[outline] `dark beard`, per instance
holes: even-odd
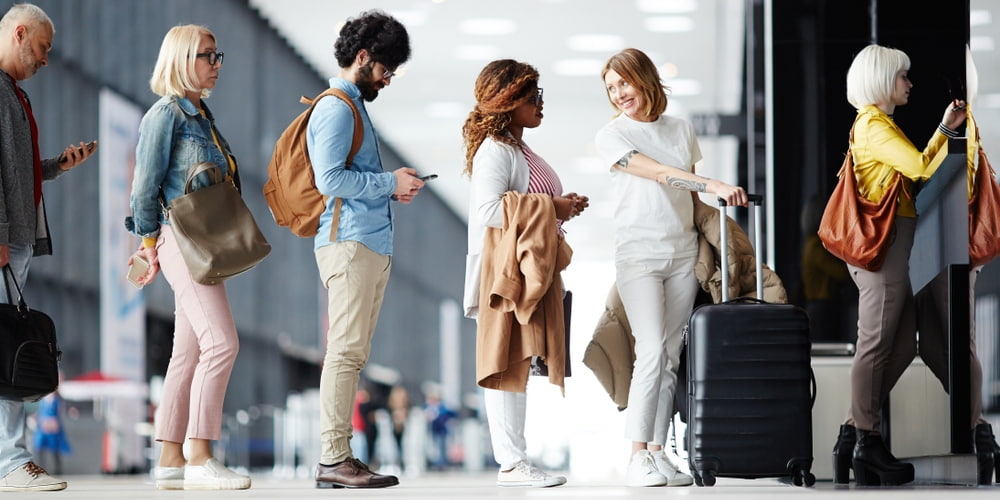
[[[372,74],[372,65],[366,65],[359,68],[359,76],[358,81],[354,83],[359,89],[364,100],[370,102],[374,101],[377,97],[380,91],[375,86],[375,81]]]

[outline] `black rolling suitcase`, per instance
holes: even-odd
[[[770,304],[754,298],[728,299],[728,273],[723,272],[723,302],[699,306],[691,314],[687,344],[688,396],[688,449],[690,469],[698,486],[713,486],[717,477],[755,478],[768,477],[786,477],[796,485],[813,486],[816,477],[810,472],[813,458],[811,420],[813,381],[810,360],[809,320],[804,310],[791,304]],[[754,209],[757,273],[757,297],[762,297],[761,196],[751,196]],[[728,270],[725,202],[720,199],[722,229],[722,269]]]

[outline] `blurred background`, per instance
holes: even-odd
[[[844,79],[853,54],[872,41],[904,49],[913,60],[911,102],[895,115],[915,145],[927,142],[950,95],[964,95],[965,45],[969,44],[979,72],[979,94],[973,106],[987,150],[1000,141],[1000,60],[995,45],[1000,4],[990,0],[958,0],[945,13],[934,0],[507,0],[501,4],[471,0],[37,0],[55,22],[56,32],[48,67],[23,85],[31,96],[39,124],[43,157],[53,156],[67,144],[99,139],[99,157],[44,189],[56,254],[35,260],[26,293],[28,304],[51,315],[58,326],[64,376],[62,413],[73,452],[62,459],[63,473],[130,473],[147,471],[155,452],[149,438],[160,384],[171,351],[173,297],[163,279],[138,292],[125,281],[126,260],[138,243],[123,230],[139,118],[157,98],[147,85],[163,34],[175,24],[199,23],[213,30],[226,60],[209,104],[239,161],[245,196],[274,249],[261,266],[227,283],[241,338],[241,349],[225,401],[226,420],[218,455],[235,467],[308,477],[319,455],[316,394],[325,336],[325,291],[318,281],[310,242],[273,225],[260,191],[276,138],[302,109],[298,97],[317,95],[338,72],[332,47],[343,21],[375,6],[401,19],[409,31],[414,56],[368,109],[380,137],[385,170],[408,166],[439,175],[412,205],[397,207],[393,270],[357,408],[355,453],[389,470],[415,474],[434,469],[482,470],[493,466],[474,373],[475,323],[461,316],[468,195],[460,128],[472,106],[474,77],[491,59],[514,58],[537,66],[545,92],[544,123],[524,137],[559,173],[567,190],[591,196],[590,210],[566,226],[575,259],[563,277],[574,294],[571,349],[573,371],[564,396],[540,378],[529,383],[528,451],[542,466],[597,478],[622,473],[628,454],[623,417],[581,360],[614,281],[611,194],[607,167],[595,155],[593,134],[614,115],[599,75],[606,58],[625,47],[639,47],[652,57],[671,92],[668,113],[693,121],[704,157],[697,171],[765,195],[765,262],[781,276],[792,302],[808,307],[801,251],[836,180],[854,111],[845,100]],[[1000,410],[1000,371],[997,364],[1000,279],[990,265],[980,278],[977,299],[980,356],[987,378],[983,395],[992,419]],[[818,343],[852,343],[850,282],[838,306],[841,319],[812,332]],[[822,423],[814,449],[822,456],[836,433]],[[847,402],[836,400],[832,421]],[[913,390],[933,393],[933,382]]]

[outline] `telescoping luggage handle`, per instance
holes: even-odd
[[[762,249],[762,227],[761,206],[763,199],[763,195],[748,194],[748,201],[754,204],[754,225],[755,241],[754,246],[756,266],[756,285],[757,299],[763,301],[763,272]],[[729,250],[728,241],[727,212],[727,201],[721,197],[717,199],[720,207],[721,235],[720,241],[721,251],[722,296],[721,301],[725,302],[729,300],[729,277],[728,254]]]

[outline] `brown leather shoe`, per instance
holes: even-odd
[[[367,465],[355,458],[350,458],[331,466],[321,464],[317,465],[316,482],[316,488],[383,488],[398,485],[399,482],[397,476],[376,474],[369,469]]]

